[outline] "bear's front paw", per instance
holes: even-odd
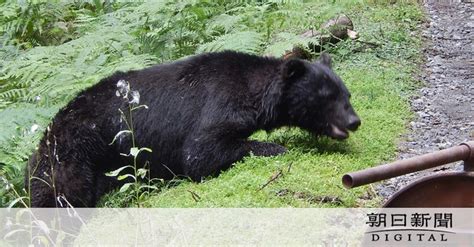
[[[273,143],[272,143],[253,141],[248,142],[248,143],[250,151],[251,152],[256,156],[275,156],[287,152],[287,148],[283,146]]]

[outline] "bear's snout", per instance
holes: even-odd
[[[339,113],[339,115],[333,115],[332,121],[330,119],[327,131],[327,135],[335,139],[340,140],[345,139],[349,137],[349,131],[356,131],[359,127],[361,125],[361,121],[357,114],[353,110],[351,106],[350,108],[344,111]]]
[[[361,124],[361,121],[359,117],[355,115],[351,115],[350,117],[349,115],[349,120],[347,125],[346,128],[352,131],[356,131]]]

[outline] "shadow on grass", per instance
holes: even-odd
[[[140,196],[140,202],[134,197],[134,193],[129,192],[120,192],[120,187],[116,188],[113,190],[102,196],[96,206],[96,207],[107,208],[113,208],[136,207],[140,207],[147,206],[142,203],[146,202],[146,198],[148,198],[159,194],[165,190],[178,186],[186,182],[192,181],[188,177],[182,176],[177,176],[170,180],[164,180],[152,182],[149,185],[157,186],[157,189],[149,190],[144,190],[139,192]]]
[[[303,153],[311,153],[316,155],[321,154],[341,154],[346,155],[354,152],[353,147],[346,141],[339,141],[323,136],[316,136],[309,132],[296,128],[282,128],[271,132],[260,132],[253,136],[250,140],[256,140],[275,143],[282,145],[290,149],[298,150]],[[102,197],[98,205],[100,207],[123,207],[138,206],[131,193],[120,193],[118,187],[115,190]],[[181,176],[177,176],[171,180],[165,180],[157,184],[152,184],[158,187],[158,189],[151,192],[145,192],[143,196],[147,197],[159,194],[165,190],[172,188],[191,181],[188,177]],[[205,181],[217,178],[222,171],[206,178]],[[188,191],[195,200],[196,195],[194,195],[192,191]],[[225,170],[232,169],[232,166]],[[145,199],[141,199],[142,201],[146,201]]]
[[[303,152],[312,152],[318,154],[336,153],[341,154],[348,154],[353,152],[351,145],[350,146],[348,142],[335,140],[325,136],[317,136],[306,131],[302,130],[298,128],[287,128],[289,129],[275,131],[267,134],[267,141],[274,142],[284,146],[290,149],[297,149]]]

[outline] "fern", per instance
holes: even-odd
[[[311,42],[311,43],[316,44],[318,43],[318,40],[314,38],[300,37],[302,36],[291,33],[286,33],[284,32],[277,35],[271,45],[267,46],[266,51],[265,49],[265,54],[267,54],[275,56],[282,56],[287,51],[292,50],[293,46],[307,47],[307,44]]]
[[[222,14],[215,17],[210,20],[207,26],[206,32],[212,35],[218,35],[228,33],[236,29],[240,29],[246,26],[240,23],[242,19],[242,17],[240,16],[224,14]]]
[[[23,186],[24,170],[25,164],[41,137],[51,117],[59,108],[58,106],[46,107],[37,107],[31,104],[23,104],[13,108],[6,109],[0,111],[0,125],[2,129],[0,133],[0,176],[7,180],[17,191],[22,191]],[[0,206],[4,206],[12,199],[0,181]]]
[[[7,2],[0,5],[0,9],[3,15],[0,18],[1,32],[8,36],[8,43],[22,46],[24,49],[36,45],[46,45],[61,43],[61,39],[67,36],[68,30],[60,27],[59,22],[64,22],[64,13],[67,12],[67,6],[63,4],[57,4],[46,2]]]
[[[226,50],[232,50],[250,53],[256,54],[261,50],[261,46],[263,43],[263,38],[262,34],[256,32],[250,31],[244,31],[242,32],[232,33],[219,36],[216,40],[200,45],[197,50],[198,53],[205,52],[210,52]]]
[[[28,158],[38,141],[44,128],[57,111],[80,91],[96,83],[102,78],[120,70],[139,69],[154,63],[173,60],[198,53],[211,51],[234,50],[256,54],[268,54],[279,56],[295,45],[307,43],[308,39],[299,37],[298,33],[319,26],[323,21],[339,11],[326,1],[305,2],[276,0],[270,1],[209,1],[193,0],[179,1],[163,0],[141,3],[124,3],[91,0],[84,2],[62,2],[57,4],[41,1],[0,2],[0,175],[12,181],[15,187],[21,188],[24,167]],[[9,199],[0,186],[0,204],[4,205]],[[42,127],[32,134],[31,128],[35,123]]]
[[[14,89],[7,90],[1,93],[0,94],[0,98],[6,101],[19,101],[20,98],[25,98],[28,93],[28,89],[26,88],[12,88]]]
[[[70,42],[54,47],[39,47],[29,50],[18,59],[2,63],[0,71],[0,79],[8,82],[6,87],[0,94],[0,98],[26,102],[33,102],[35,98],[48,99],[54,104],[63,102],[73,96],[79,91],[94,84],[101,78],[118,70],[125,70],[141,68],[152,63],[153,57],[145,55],[135,55],[133,51],[125,52],[135,39],[120,28],[109,28],[89,34]]]
[[[0,126],[2,126],[2,130],[0,133],[0,146],[3,147],[7,143],[9,138],[21,136],[23,132],[18,132],[18,130],[24,128],[22,131],[26,131],[34,124],[38,124],[41,126],[45,127],[50,118],[59,108],[59,106],[43,107],[38,107],[33,104],[17,104],[17,106],[8,108],[9,109],[0,110]]]

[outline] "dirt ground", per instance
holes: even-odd
[[[468,140],[474,140],[474,10],[474,1],[466,0],[462,1],[425,1],[424,6],[428,20],[424,25],[422,33],[425,43],[424,55],[425,63],[422,68],[421,81],[425,84],[411,100],[411,106],[416,115],[410,123],[409,132],[400,144],[398,158],[403,159],[453,146]],[[386,199],[402,187],[421,177],[437,173],[462,169],[461,163],[456,163],[395,178],[386,181],[377,186],[378,193]]]

